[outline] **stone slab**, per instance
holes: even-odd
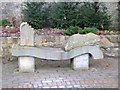
[[[80,55],[88,53],[92,55],[93,57],[93,59],[101,59],[103,58],[103,54],[99,47],[97,46],[86,46],[82,47],[76,48],[72,50],[67,52],[63,50],[61,48],[57,48],[41,47],[37,48],[39,47],[24,47],[12,48],[12,49],[11,51],[13,56],[28,56],[40,58],[52,60],[65,60],[76,57]]]
[[[34,72],[35,68],[35,62],[33,57],[19,57],[18,61],[19,60],[18,64],[19,66],[19,71],[22,72]]]
[[[20,45],[25,46],[34,46],[34,31],[32,27],[27,24],[27,22],[25,22],[21,24],[20,27]]]
[[[84,69],[82,70],[87,69],[89,69],[89,54],[83,54],[85,55],[81,55],[77,57],[76,56],[73,60],[72,58],[71,65],[72,63],[72,68],[75,70],[82,69],[80,70]]]

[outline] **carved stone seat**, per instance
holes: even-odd
[[[33,28],[32,28],[26,23],[22,23],[20,27],[20,33],[21,31],[20,36],[21,34],[20,39],[21,39],[20,46],[15,48],[11,48],[13,49],[11,51],[13,56],[17,56],[18,58],[19,71],[22,72],[34,72],[35,70],[35,61],[34,59],[35,57],[43,59],[52,60],[69,60],[69,59],[71,60],[71,64],[72,68],[76,70],[77,69],[88,69],[89,67],[89,56],[90,54],[93,58],[94,59],[101,59],[103,58],[103,54],[99,47],[99,46],[96,45],[92,46],[93,45],[88,46],[78,47],[68,51],[66,51],[60,48],[41,47],[38,47],[40,48],[34,46],[34,33]]]

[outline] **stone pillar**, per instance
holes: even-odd
[[[32,57],[19,57],[18,66],[19,64],[19,71],[22,72],[34,72],[35,64],[34,58]]]
[[[71,65],[74,70],[82,69],[81,70],[89,69],[89,54],[83,54],[85,55],[81,55],[77,57],[76,57],[73,59],[71,59]]]
[[[20,46],[25,47],[23,46],[27,47],[34,46],[34,31],[32,27],[27,24],[27,22],[23,22],[20,26]],[[34,57],[24,56],[18,58],[19,62],[19,71],[22,72],[34,72],[35,68]]]

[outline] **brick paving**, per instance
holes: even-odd
[[[2,88],[118,88],[118,58],[116,57],[105,57],[104,59],[98,60],[90,60],[90,68],[91,69],[82,71],[80,70],[72,70],[70,67],[70,62],[69,60],[63,61],[51,61],[36,59],[36,72],[32,73],[20,73],[18,72],[18,68],[17,61],[8,62],[3,64],[2,67]]]

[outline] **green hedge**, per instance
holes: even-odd
[[[64,33],[64,35],[66,35],[71,36],[71,35],[79,33],[79,34],[83,34],[92,33],[96,34],[99,30],[96,28],[85,28],[83,29],[77,26],[73,27],[74,26],[70,26]]]
[[[23,8],[23,21],[25,21],[29,23],[33,28],[37,29],[47,27],[57,28],[62,29],[66,29],[70,27],[71,26],[78,26],[82,28],[87,27],[95,27],[99,29],[108,29],[110,25],[110,17],[107,12],[107,9],[104,4],[97,2],[53,2],[49,3],[45,2],[27,2],[24,4],[25,8]]]

